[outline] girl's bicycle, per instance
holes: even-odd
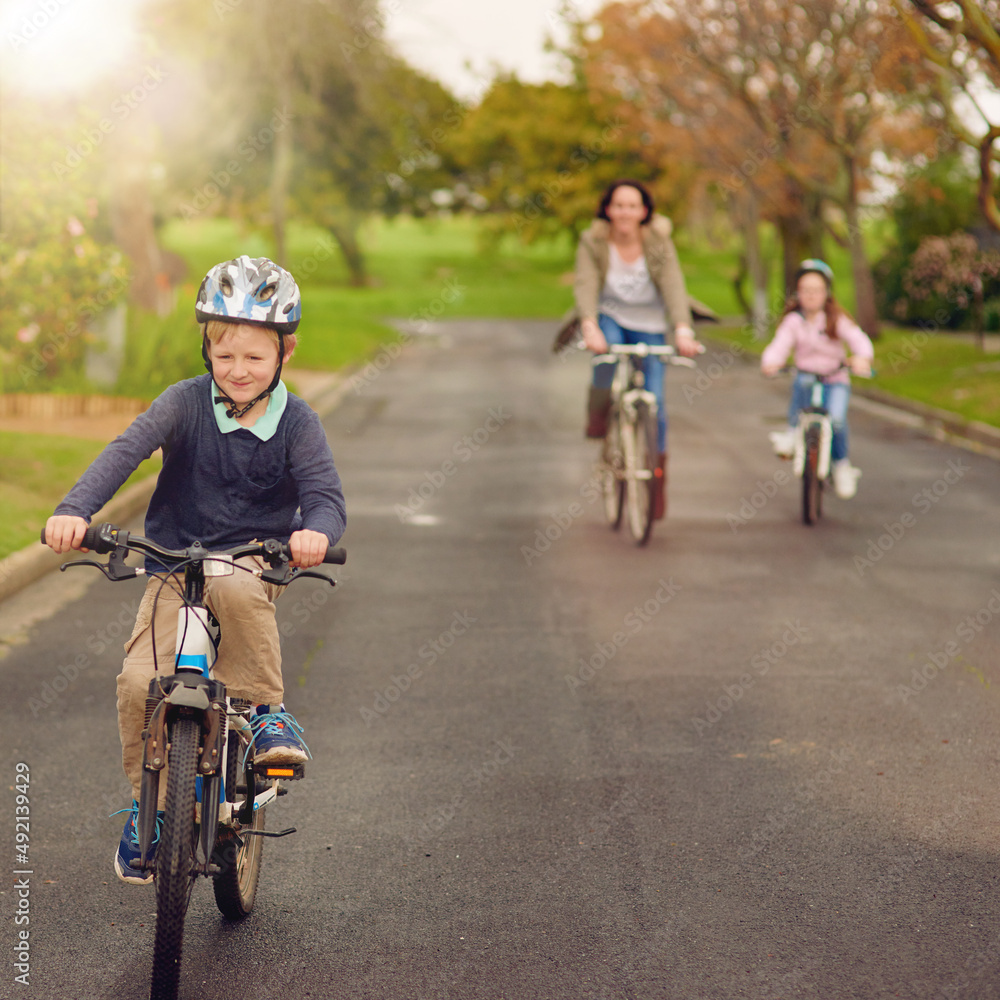
[[[809,404],[800,410],[794,433],[794,445],[792,453],[794,475],[802,480],[801,506],[803,524],[814,525],[822,518],[824,493],[831,480],[832,462],[833,423],[825,402],[825,390],[831,376],[842,370],[850,370],[850,365],[842,363],[835,372],[822,374],[789,367],[781,370],[785,372],[797,372],[809,379]]]
[[[335,581],[320,573],[289,568],[289,547],[275,540],[255,541],[220,552],[209,552],[199,542],[182,550],[166,550],[150,540],[105,523],[89,527],[82,547],[110,556],[107,563],[86,559],[63,564],[62,569],[83,565],[98,567],[110,581],[119,581],[146,574],[146,570],[125,564],[128,552],[144,552],[171,568],[171,574],[183,574],[185,603],[180,616],[173,674],[156,674],[150,684],[146,706],[142,779],[137,822],[140,858],[133,867],[154,873],[157,907],[150,1000],[176,1000],[185,918],[196,878],[212,877],[216,902],[223,915],[234,921],[248,916],[255,902],[264,837],[281,837],[295,832],[293,828],[270,834],[264,830],[266,807],[285,791],[278,782],[304,777],[304,764],[272,766],[254,763],[251,750],[250,705],[229,700],[223,684],[210,676],[219,640],[219,627],[204,602],[205,577],[231,575],[236,571],[253,572],[272,584],[283,585],[310,576],[335,586]],[[167,768],[165,809],[161,818],[157,812],[160,777]],[[344,564],[347,555],[343,548],[330,549],[324,563]],[[262,564],[249,568],[234,561],[247,556],[257,557]],[[167,573],[163,586],[173,586]]]
[[[694,360],[677,356],[673,347],[641,343],[633,345],[609,345],[608,353],[593,357],[592,364],[605,363],[616,358],[627,357],[629,364],[618,364],[611,389],[611,404],[599,468],[606,517],[612,528],[618,530],[625,511],[633,539],[641,546],[649,541],[654,519],[654,493],[657,487],[664,488],[663,471],[658,462],[657,431],[657,405],[655,395],[646,386],[640,361],[651,355],[661,356],[669,364],[696,367]]]

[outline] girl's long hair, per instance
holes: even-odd
[[[838,303],[833,295],[832,290],[827,284],[828,293],[824,308],[825,318],[825,333],[832,340],[838,340],[837,325],[841,316],[850,317],[846,310]],[[801,312],[801,306],[799,302],[796,288],[787,300],[781,319],[795,311]]]

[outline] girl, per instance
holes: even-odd
[[[835,491],[840,498],[849,499],[855,495],[861,471],[850,464],[848,456],[847,412],[850,395],[850,376],[841,366],[846,360],[854,374],[869,377],[874,353],[871,341],[838,304],[832,294],[833,270],[819,259],[806,259],[796,273],[795,289],[773,338],[761,356],[761,373],[770,376],[778,372],[792,352],[798,371],[794,382],[788,414],[788,429],[770,434],[777,455],[788,458],[794,450],[795,428],[800,410],[809,405],[811,380],[809,373],[827,376],[824,392],[824,405],[830,414],[833,426],[832,471]]]

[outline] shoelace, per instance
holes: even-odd
[[[303,729],[289,713],[285,712],[279,713],[271,713],[251,716],[250,723],[253,735],[246,749],[243,760],[244,765],[259,736],[263,734],[272,735],[283,735],[282,730],[286,725],[298,735],[298,739],[308,755],[312,755],[301,736]]]
[[[124,808],[113,813],[109,814],[109,818],[125,813],[132,813],[131,823],[130,844],[138,850],[139,845],[137,825],[138,811],[138,804],[133,802],[132,806]],[[152,844],[154,845],[158,844],[162,827],[163,815],[162,811],[157,811],[154,833]]]

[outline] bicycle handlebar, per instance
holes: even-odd
[[[108,554],[119,546],[148,554],[171,563],[204,561],[212,555],[226,555],[235,559],[245,556],[257,555],[268,561],[292,558],[288,544],[272,539],[251,542],[227,549],[210,552],[199,543],[180,550],[167,549],[148,539],[131,533],[110,523],[100,523],[89,525],[80,546],[101,554]],[[330,546],[322,563],[342,565],[346,563],[346,549]],[[46,543],[44,527],[41,532],[41,543]]]
[[[696,368],[698,364],[691,358],[678,355],[676,349],[669,345],[655,345],[641,342],[633,345],[609,344],[607,351],[602,354],[595,354],[592,360],[595,364],[600,363],[602,358],[610,358],[614,359],[615,355],[642,358],[650,356],[661,356],[669,364]]]
[[[775,372],[774,375],[798,373],[812,376],[822,381],[835,375],[842,371],[846,370],[857,377],[862,378],[869,378],[874,377],[875,371],[873,368],[870,375],[860,375],[854,371],[852,367],[848,361],[841,361],[837,368],[829,372],[818,372],[806,370],[795,365],[784,365]]]
[[[670,345],[657,345],[645,343],[638,343],[633,345],[609,344],[607,353],[626,355],[632,355],[642,357],[649,355],[671,356],[676,354],[676,349]]]

